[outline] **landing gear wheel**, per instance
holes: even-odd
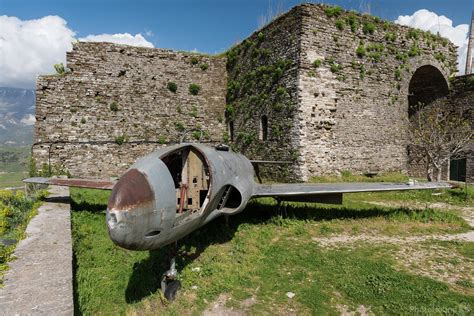
[[[165,298],[170,302],[174,301],[175,297],[176,299],[177,292],[181,287],[181,282],[178,280],[174,280],[172,281],[166,285],[166,290],[165,288],[164,294]]]
[[[161,280],[161,289],[164,296],[170,303],[176,298],[177,292],[181,287],[181,282],[177,278],[177,271],[176,266],[175,257],[172,257],[170,264],[170,269],[163,273]],[[176,256],[177,243],[175,243],[173,255]]]

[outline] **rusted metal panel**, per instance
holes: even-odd
[[[108,205],[108,209],[112,209],[116,211],[123,210],[133,210],[133,208],[147,204],[151,204],[154,202],[155,196],[145,175],[136,169],[129,169],[119,180],[115,186],[109,199]]]

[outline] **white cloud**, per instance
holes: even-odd
[[[109,34],[89,35],[83,38],[79,38],[79,41],[96,42],[110,42],[120,44],[125,44],[134,46],[149,47],[154,47],[152,43],[146,40],[141,34],[137,34],[134,36],[128,33],[119,33],[117,34]]]
[[[39,19],[23,21],[15,17],[0,16],[0,86],[19,87],[25,87],[30,88],[34,86],[35,79],[38,74],[46,74],[54,72],[53,64],[65,62],[65,52],[71,49],[73,38],[75,34],[72,30],[68,28],[65,20],[57,16],[47,16]]]
[[[75,39],[75,32],[68,27],[66,21],[58,16],[47,16],[32,20],[21,20],[17,17],[0,16],[0,86],[28,88],[33,88],[38,75],[50,74],[55,73],[53,65],[57,63],[65,63],[66,51],[72,50],[72,43]],[[89,41],[105,41],[123,44],[150,47],[154,46],[140,34],[133,35],[125,33],[123,34],[112,34],[90,35],[79,39]]]
[[[399,16],[395,21],[395,23],[418,28],[425,31],[429,31],[435,34],[439,33],[443,37],[447,38],[458,47],[458,70],[459,74],[463,74],[465,69],[465,65],[467,49],[468,35],[469,28],[468,24],[461,24],[454,27],[452,20],[442,15],[440,16],[435,13],[425,9],[417,10],[413,15]]]
[[[34,125],[36,121],[35,118],[35,116],[31,114],[26,114],[21,120],[20,122],[26,125]]]

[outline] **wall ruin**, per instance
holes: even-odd
[[[67,54],[67,67],[70,71],[63,75],[42,76],[37,80],[35,140],[33,155],[39,165],[49,162],[53,165],[60,165],[76,176],[102,177],[119,175],[138,158],[161,146],[179,141],[185,129],[202,128],[204,132],[202,142],[221,142],[225,130],[224,113],[226,82],[226,58],[158,49],[134,47],[107,43],[79,43],[74,44],[73,50]],[[199,133],[189,133],[187,140],[200,138]],[[194,95],[190,90],[191,85],[200,90]]]
[[[78,43],[67,57],[70,72],[63,76],[42,76],[37,83],[37,119],[33,154],[38,163],[50,162],[64,166],[75,176],[119,175],[138,157],[164,144],[178,141],[183,129],[187,127],[203,128],[206,132],[205,140],[214,143],[223,141],[252,159],[285,160],[293,163],[261,169],[263,175],[294,180],[307,180],[316,175],[337,174],[347,170],[356,173],[368,171],[407,171],[407,153],[406,124],[411,103],[421,100],[438,89],[454,73],[456,66],[456,48],[444,38],[381,20],[376,17],[349,12],[322,5],[304,4],[295,7],[229,50],[224,56],[208,56],[157,49],[131,47],[106,43]],[[192,82],[202,87],[198,95],[190,94],[188,88]],[[175,82],[178,88],[175,94],[168,89],[168,82]],[[116,111],[110,109],[113,102],[119,107]]]

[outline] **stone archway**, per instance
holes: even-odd
[[[414,72],[410,80],[408,88],[408,109],[409,117],[416,113],[417,107],[421,104],[426,105],[437,99],[447,96],[449,92],[448,83],[443,73],[436,67],[432,65],[423,65]]]
[[[428,106],[437,100],[444,98],[449,94],[449,88],[446,76],[439,68],[431,64],[425,64],[418,67],[413,74],[408,84],[408,116],[410,120],[412,117],[421,107]],[[408,171],[411,176],[425,177],[427,172],[427,163],[425,155],[417,146],[407,145]]]

